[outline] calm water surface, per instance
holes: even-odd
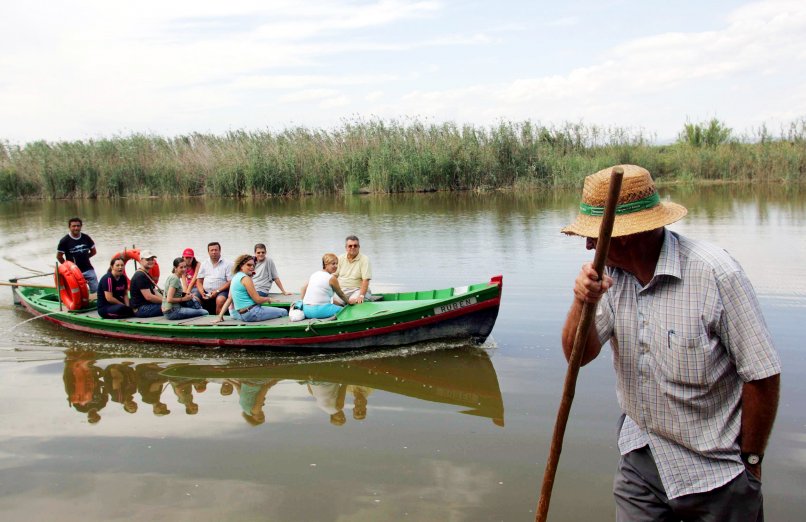
[[[255,242],[266,242],[287,288],[299,288],[326,251],[343,252],[343,237],[354,232],[373,261],[375,291],[412,290],[461,285],[504,274],[503,304],[492,336],[484,346],[421,345],[375,353],[304,354],[177,348],[105,340],[63,331],[14,307],[9,289],[0,291],[0,508],[3,520],[280,520],[284,521],[395,520],[437,521],[532,520],[565,371],[558,337],[578,267],[591,258],[581,239],[563,237],[558,230],[574,218],[576,193],[554,194],[442,194],[263,201],[217,200],[13,203],[0,204],[1,279],[52,269],[57,241],[66,231],[66,218],[79,214],[98,247],[96,270],[124,246],[148,247],[158,254],[166,277],[170,260],[188,246],[202,253],[208,241],[219,240],[228,259],[250,251]],[[806,356],[802,340],[806,303],[806,193],[780,188],[730,187],[665,189],[663,193],[690,208],[689,216],[671,229],[721,244],[742,263],[755,285],[784,363],[782,404],[764,464],[765,499],[768,520],[801,520],[806,509],[803,493],[806,476]],[[611,480],[618,457],[615,441],[616,402],[610,357],[604,355],[582,370],[552,499],[551,520],[612,520]]]

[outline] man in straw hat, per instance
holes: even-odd
[[[753,289],[741,267],[730,255],[716,246],[686,238],[664,227],[686,216],[687,210],[679,204],[661,201],[648,170],[626,164],[604,277],[600,280],[590,263],[584,264],[574,284],[574,300],[562,332],[564,353],[569,358],[584,302],[598,304],[594,324],[588,333],[582,365],[597,357],[605,341],[610,341],[617,378],[617,396],[622,411],[618,439],[621,457],[614,484],[618,520],[763,520],[761,485],[761,461],[778,405],[780,363]],[[586,237],[589,250],[595,247],[609,186],[610,168],[586,177],[577,221],[562,230],[566,234]]]

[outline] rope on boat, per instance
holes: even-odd
[[[314,321],[309,322],[307,327],[305,331],[307,332],[309,331],[314,333],[314,335],[321,335],[314,329],[314,324],[319,324],[317,323],[321,321],[314,320]]]
[[[43,271],[39,269],[35,269],[24,266],[14,261],[7,258],[4,258],[20,268],[36,274],[38,275],[33,276],[29,277],[34,277],[52,275],[52,274]],[[16,279],[23,279],[27,277],[20,277]]]

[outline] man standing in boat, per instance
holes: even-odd
[[[78,217],[73,217],[68,220],[69,233],[60,240],[57,247],[57,260],[62,264],[66,260],[74,263],[82,273],[88,285],[89,293],[96,293],[98,286],[98,279],[90,258],[96,255],[96,249],[93,240],[87,235],[82,233],[83,221]]]
[[[668,231],[665,227],[685,216],[687,210],[679,204],[661,201],[648,170],[626,164],[604,276],[600,279],[590,263],[583,266],[574,283],[574,299],[561,336],[566,359],[570,356],[584,303],[597,303],[595,320],[586,334],[582,365],[596,358],[605,342],[610,341],[617,378],[617,396],[622,412],[619,423],[618,445],[621,456],[613,487],[618,521],[681,520],[762,521],[761,463],[778,405],[781,365],[752,286],[739,264],[724,249]],[[586,177],[577,220],[562,232],[587,238],[587,249],[595,248],[609,186],[610,168]]]
[[[370,262],[367,256],[360,253],[360,243],[358,237],[351,235],[346,238],[346,253],[339,256],[337,276],[340,287],[351,304],[359,304],[370,299],[371,295],[369,285],[372,275]],[[333,300],[335,304],[345,305],[338,296],[334,296]]]
[[[196,287],[201,297],[201,305],[211,314],[218,315],[227,297],[232,278],[232,263],[224,260],[221,256],[221,247],[219,242],[212,242],[208,244],[208,259],[202,262],[197,276]]]

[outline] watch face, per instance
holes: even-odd
[[[747,457],[747,460],[748,464],[753,465],[757,465],[760,461],[760,459],[758,455],[752,454]]]

